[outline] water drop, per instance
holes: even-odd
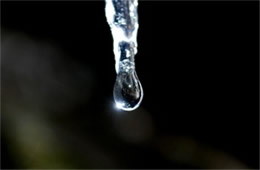
[[[114,99],[116,103],[116,106],[121,109],[127,111],[131,111],[137,108],[140,104],[142,100],[143,96],[143,90],[140,82],[135,71],[136,70],[131,70],[127,72],[125,71],[121,71],[118,73],[114,87]]]

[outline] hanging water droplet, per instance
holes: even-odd
[[[142,100],[143,96],[143,90],[140,82],[135,71],[135,70],[132,69],[127,72],[128,71],[121,71],[118,73],[114,87],[114,99],[116,103],[116,106],[121,109],[127,111],[131,111],[137,108],[140,104]]]

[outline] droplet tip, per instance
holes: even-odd
[[[138,108],[140,106],[138,105],[132,108],[128,107],[127,106],[126,108],[124,103],[116,102],[115,103],[115,108],[120,110],[127,111],[132,111]]]

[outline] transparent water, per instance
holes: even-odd
[[[142,86],[137,76],[135,69],[135,56],[137,52],[137,33],[139,25],[138,24],[138,19],[137,8],[138,4],[137,0],[106,0],[105,10],[107,21],[111,29],[112,34],[114,42],[113,47],[114,47],[115,63],[115,67],[117,75],[116,81],[114,87],[114,99],[117,107],[123,110],[127,111],[131,111],[137,108],[140,104],[143,98],[143,91]]]

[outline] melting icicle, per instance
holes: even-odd
[[[137,52],[137,37],[138,23],[137,8],[138,4],[137,0],[106,0],[106,5],[105,9],[107,21],[110,26],[114,42],[113,47],[114,45],[115,64],[117,76],[116,81],[114,87],[114,98],[117,107],[123,110],[127,111],[131,111],[137,108],[140,104],[142,100],[143,96],[143,90],[140,82],[137,76],[135,69],[135,63],[134,58]]]

